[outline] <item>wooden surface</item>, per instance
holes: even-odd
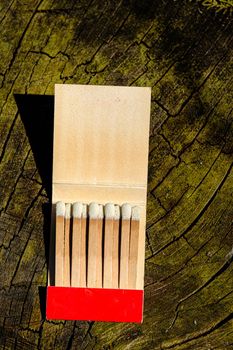
[[[0,61],[0,203],[1,275],[0,288],[0,349],[131,349],[135,350],[167,349],[184,350],[231,349],[233,341],[232,324],[232,190],[233,186],[232,167],[232,20],[199,7],[192,1],[79,1],[6,1],[1,2]],[[38,287],[46,286],[50,211],[49,203],[51,176],[53,93],[55,83],[65,83],[152,86],[152,110],[150,144],[145,283],[145,304],[143,325],[83,322],[48,322],[43,319],[43,289]]]

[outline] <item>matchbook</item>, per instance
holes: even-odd
[[[143,301],[147,180],[151,89],[147,87],[68,85],[57,84],[55,88],[55,101],[52,190],[52,219],[46,314],[47,319],[134,322],[142,322],[143,314]]]

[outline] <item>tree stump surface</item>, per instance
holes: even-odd
[[[1,36],[0,47],[0,226],[1,269],[0,296],[0,349],[174,349],[233,349],[232,308],[232,255],[233,177],[232,170],[233,148],[232,103],[232,22],[230,18],[198,7],[193,1],[151,1],[128,0],[102,1],[2,0],[0,6]],[[54,83],[151,86],[152,90],[146,246],[144,321],[142,325],[117,323],[48,321],[44,319],[43,293],[46,286],[50,213]]]

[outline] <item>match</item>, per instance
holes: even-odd
[[[99,220],[103,220],[99,218],[99,212],[100,206],[96,203],[91,203],[89,206],[89,223],[88,246],[88,252],[87,275],[87,286],[91,288],[102,288],[102,236],[99,231],[100,225]]]
[[[104,236],[104,256],[103,277],[103,287],[106,288],[112,288],[113,274],[113,245],[114,229],[114,225],[115,209],[114,204],[108,202],[105,206],[105,215]]]
[[[81,222],[83,208],[83,204],[78,202],[77,202],[73,204],[72,209],[72,218],[73,216],[72,225],[72,244],[71,265],[71,286],[76,287],[80,287],[81,274],[82,266],[83,253],[82,250],[83,249],[82,244],[82,220]]]
[[[120,207],[117,205],[115,205],[115,213],[113,225],[113,247],[112,266],[112,288],[118,288],[119,286],[119,237],[120,217]]]
[[[63,284],[65,286],[70,286],[70,242],[71,244],[70,235],[70,228],[71,208],[71,204],[69,203],[68,202],[65,206],[65,221],[64,246],[64,268],[63,273],[64,271]]]
[[[60,201],[56,203],[56,221],[55,248],[55,285],[58,286],[63,286],[63,281],[64,259],[64,226],[65,206],[64,202]]]
[[[136,206],[132,208],[131,226],[130,231],[129,256],[129,273],[128,288],[131,289],[136,289],[137,275],[138,268],[139,250],[139,237],[140,215],[140,207]]]
[[[130,231],[130,227],[131,211],[131,207],[128,203],[124,203],[126,204],[123,204],[121,209],[122,209],[121,233],[121,237],[120,258],[120,272],[119,285],[121,289],[128,289],[128,285],[129,261],[129,253]]]

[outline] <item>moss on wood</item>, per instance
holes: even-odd
[[[181,1],[89,1],[14,0],[1,2],[0,15],[1,24],[0,97],[0,257],[1,266],[0,349],[170,349],[230,349],[232,345],[232,186],[232,143],[232,32],[229,15],[221,16],[200,8],[197,2]],[[149,170],[145,278],[145,302],[144,321],[142,325],[89,322],[48,322],[43,317],[43,288],[46,284],[48,252],[50,184],[51,174],[53,99],[54,83],[104,84],[146,86],[152,86]]]

